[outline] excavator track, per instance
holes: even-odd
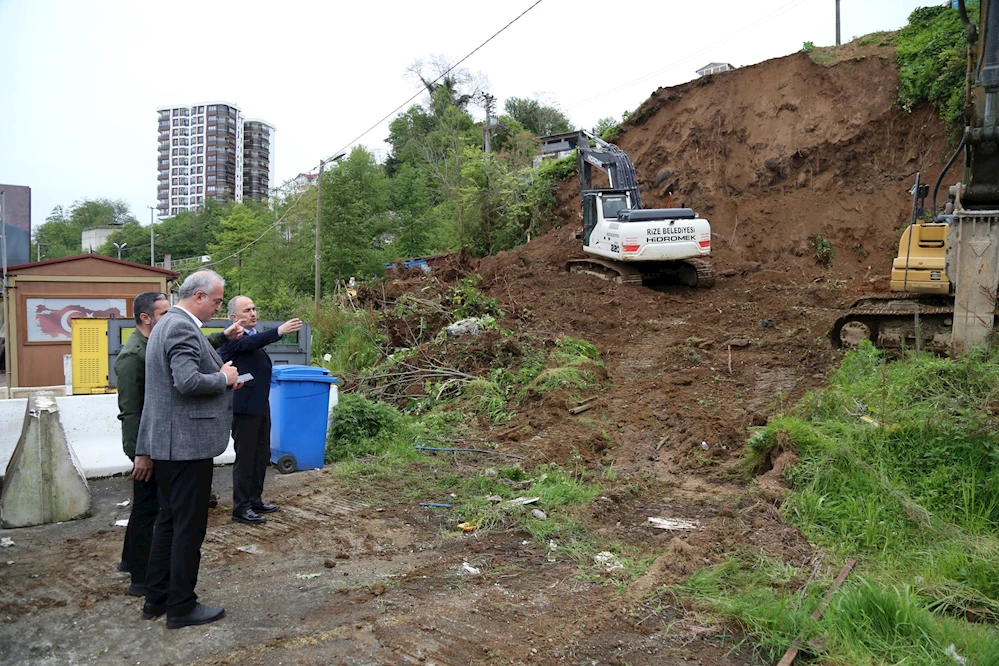
[[[713,266],[710,261],[703,259],[689,259],[682,262],[693,266],[696,272],[696,282],[693,286],[697,288],[712,288],[715,283],[715,275],[713,270]]]
[[[708,260],[698,258],[665,262],[646,262],[640,263],[620,262],[594,257],[569,260],[566,265],[566,269],[571,272],[591,274],[602,279],[623,284],[639,284],[674,279],[686,286],[698,288],[710,288],[714,286],[715,280],[712,263]]]
[[[602,279],[623,284],[643,284],[643,273],[630,265],[623,263],[592,257],[590,258],[569,260],[566,265],[566,269],[571,272],[593,275]]]
[[[939,296],[909,293],[881,293],[866,296],[853,304],[847,313],[837,319],[829,333],[833,346],[839,348],[856,348],[866,339],[879,348],[919,348],[944,352],[949,348],[954,309],[951,301]]]

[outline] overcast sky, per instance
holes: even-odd
[[[440,53],[457,62],[536,1],[483,2],[471,0],[371,0],[364,2],[317,0],[172,0],[168,2],[94,0],[0,0],[0,183],[31,186],[33,227],[43,222],[54,207],[85,198],[125,199],[144,224],[156,203],[157,107],[213,100],[233,101],[249,117],[263,118],[276,126],[276,179],[279,183],[309,169],[338,150],[361,142],[384,158],[387,121],[354,143],[355,138],[419,90],[419,84],[406,76],[406,68],[418,58]],[[678,0],[543,0],[462,65],[486,76],[500,109],[505,98],[541,95],[562,108],[575,126],[591,128],[599,118],[635,109],[656,88],[694,79],[696,69],[714,60],[743,66],[795,52],[808,40],[821,47],[835,43],[835,0],[718,0],[714,2],[682,2]],[[841,0],[843,42],[874,31],[901,28],[913,8],[934,3],[905,0]]]

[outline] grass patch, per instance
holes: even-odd
[[[695,575],[679,588],[681,594],[699,601],[713,612],[738,620],[766,659],[774,659],[801,630],[814,639],[807,650],[829,664],[928,664],[958,663],[946,653],[951,647],[970,664],[995,664],[999,658],[999,634],[994,625],[999,616],[999,454],[994,439],[999,411],[999,357],[977,352],[954,360],[910,353],[895,361],[868,345],[847,354],[827,389],[808,394],[792,412],[774,420],[751,436],[742,458],[747,470],[765,472],[780,453],[792,450],[798,459],[784,471],[784,479],[792,492],[781,508],[786,519],[831,556],[806,598],[790,590],[800,588],[809,572],[776,567],[745,554]],[[820,623],[812,626],[807,617],[846,556],[857,557],[858,565]]]
[[[375,364],[383,356],[380,347],[381,343],[376,320],[369,312],[348,310],[329,300],[324,300],[318,310],[302,307],[302,318],[312,324],[312,358],[339,377],[349,377]]]

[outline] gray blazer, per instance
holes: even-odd
[[[232,392],[227,389],[225,376],[220,372],[223,362],[189,314],[175,307],[165,313],[153,328],[146,351],[145,396],[135,455],[148,455],[154,460],[186,461],[212,458],[221,454],[227,447],[232,423]]]

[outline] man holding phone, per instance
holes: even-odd
[[[133,461],[133,502],[126,530],[121,560],[117,570],[130,572],[132,579],[126,594],[137,596],[145,596],[145,582],[154,524],[159,512],[158,489],[153,473],[153,463],[149,456],[136,456],[135,452],[145,395],[145,358],[148,339],[154,326],[170,308],[170,302],[165,294],[157,292],[143,292],[136,296],[132,305],[136,325],[134,331],[124,344],[117,356],[114,364],[117,380],[119,419],[122,423],[122,441],[124,453]],[[228,339],[238,338],[243,332],[240,325],[233,323],[222,333],[215,333],[207,337],[213,348],[218,348]]]
[[[230,299],[228,306],[229,319],[241,325],[244,331],[243,337],[226,342],[218,351],[224,361],[231,361],[241,375],[248,375],[242,389],[234,394],[232,432],[236,455],[233,471],[233,498],[232,521],[256,526],[267,522],[263,514],[278,510],[276,505],[262,502],[262,494],[266,470],[270,457],[270,435],[271,425],[269,403],[272,363],[263,348],[289,333],[299,331],[303,325],[299,319],[292,319],[271,330],[256,331],[257,311],[252,299],[241,295]]]

